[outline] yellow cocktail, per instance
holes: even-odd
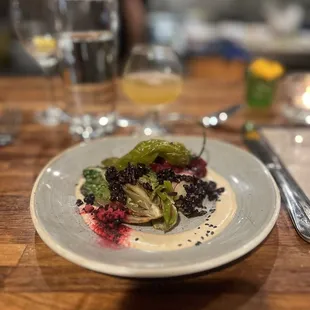
[[[141,44],[134,47],[132,50],[124,71],[122,85],[123,91],[130,101],[139,106],[144,108],[149,111],[144,120],[144,123],[138,131],[138,134],[149,135],[163,135],[166,131],[160,124],[160,116],[159,111],[162,106],[172,103],[177,99],[181,92],[182,88],[182,68],[177,55],[170,47],[158,45],[145,45]]]
[[[144,72],[131,73],[124,77],[122,84],[124,92],[131,101],[136,104],[148,106],[155,106],[168,104],[174,102],[181,92],[182,88],[182,78],[176,74],[162,73],[154,71],[146,71]]]

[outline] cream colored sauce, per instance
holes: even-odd
[[[211,180],[217,183],[218,187],[225,187],[225,192],[220,197],[220,201],[217,202],[215,211],[208,220],[206,219],[198,226],[193,229],[185,231],[180,233],[174,234],[173,233],[164,235],[155,234],[138,231],[133,229],[130,235],[129,240],[130,247],[141,250],[148,251],[167,251],[178,250],[195,246],[197,242],[202,243],[210,241],[214,237],[223,231],[233,218],[237,209],[236,197],[229,183],[229,182],[212,170],[208,169],[208,180]],[[83,199],[83,195],[80,193],[80,189],[84,182],[84,179],[82,178],[76,188],[76,195],[77,199]]]

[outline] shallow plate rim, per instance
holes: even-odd
[[[100,143],[100,141],[123,139],[133,139],[130,137],[118,136],[120,137],[107,137],[88,142],[83,142],[72,146],[66,149],[51,159],[43,168],[40,172],[35,182],[31,193],[30,202],[30,211],[32,220],[35,228],[41,238],[46,244],[51,249],[59,255],[71,262],[94,271],[122,277],[145,278],[160,278],[187,275],[213,269],[234,261],[250,252],[260,244],[269,234],[273,228],[279,215],[281,202],[279,190],[272,176],[269,171],[260,160],[250,153],[232,144],[215,139],[207,139],[210,141],[231,147],[249,156],[258,163],[265,173],[266,177],[272,182],[276,200],[273,214],[269,222],[261,232],[253,239],[244,246],[237,248],[233,251],[215,258],[200,262],[193,265],[169,267],[155,270],[144,268],[135,268],[123,266],[122,267],[104,263],[99,263],[83,257],[61,246],[54,241],[46,230],[40,224],[35,213],[35,196],[38,185],[44,173],[48,167],[65,154],[72,151],[77,148],[94,143]],[[166,136],[162,139],[189,138],[197,138],[200,136]]]

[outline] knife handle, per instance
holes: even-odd
[[[279,187],[281,194],[282,199],[287,209],[295,228],[298,233],[305,241],[310,242],[310,202],[308,198],[293,179],[289,177],[282,171],[276,168],[269,168],[269,169]]]

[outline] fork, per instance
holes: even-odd
[[[22,119],[22,115],[19,109],[10,107],[5,107],[3,110],[2,114],[0,114],[0,146],[5,146],[12,143],[14,140],[18,132],[19,132],[20,126]]]

